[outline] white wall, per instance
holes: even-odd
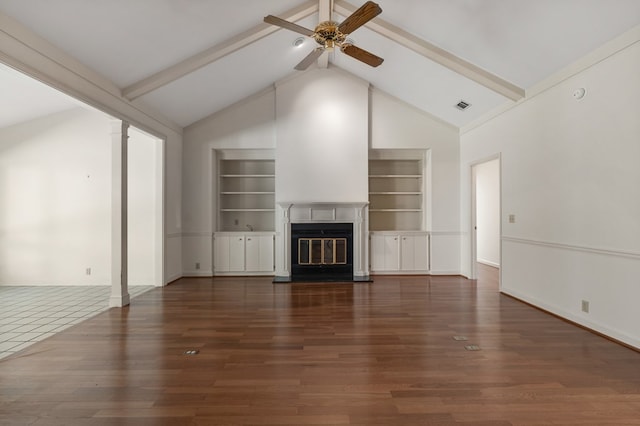
[[[0,198],[2,205],[0,212],[0,285],[110,285],[111,209],[111,117],[93,110],[77,108],[5,128],[0,129]],[[129,204],[128,208],[129,228],[129,285],[153,285],[158,282],[156,257],[157,203],[157,159],[158,141],[131,128],[129,151]],[[87,275],[87,268],[91,268],[91,274]]]
[[[268,149],[277,151],[276,165],[278,178],[277,197],[279,201],[366,201],[368,197],[368,147],[376,149],[430,149],[431,159],[429,182],[430,198],[428,228],[432,233],[432,272],[458,274],[460,269],[459,194],[459,141],[458,130],[378,90],[369,90],[365,83],[339,69],[313,70],[278,84],[276,89],[268,89],[185,129],[184,138],[184,198],[183,271],[185,275],[212,275],[211,235],[215,228],[216,197],[214,189],[215,173],[212,153],[217,149]],[[324,159],[327,168],[343,178],[337,191],[335,181],[326,187],[322,183],[322,169],[320,159]],[[323,111],[330,114],[345,114],[346,121],[332,121],[336,127],[326,126],[318,116]],[[315,178],[301,185],[288,183],[281,179],[301,181],[299,174],[311,170]],[[344,104],[330,106],[323,110],[325,102],[338,99]],[[297,168],[295,161],[305,164],[305,168]],[[198,272],[192,266],[200,262],[201,268]],[[304,186],[314,191],[299,192]]]
[[[157,113],[147,110],[143,105],[135,104],[123,98],[120,89],[96,72],[87,68],[73,58],[18,24],[14,22],[0,32],[0,45],[2,45],[2,61],[7,64],[37,79],[109,114],[124,120],[139,128],[165,140],[164,147],[164,179],[165,183],[164,198],[164,265],[163,282],[166,283],[181,276],[182,272],[182,214],[181,207],[182,171],[182,129]]]
[[[462,225],[469,230],[469,171],[471,163],[501,153],[502,165],[502,228],[503,232],[502,287],[503,291],[636,347],[640,347],[640,310],[637,305],[640,295],[640,168],[637,163],[640,158],[640,77],[640,43],[635,43],[529,99],[488,122],[464,134],[461,139]],[[580,100],[573,99],[572,93],[579,87],[586,87],[586,96]],[[590,301],[590,313],[581,312],[581,300]],[[506,221],[508,214],[515,214],[515,224]],[[463,264],[468,272],[468,255]]]
[[[128,285],[157,285],[162,281],[156,276],[158,271],[156,252],[156,245],[161,234],[156,236],[159,223],[161,219],[158,209],[161,196],[161,182],[158,178],[158,167],[162,167],[158,160],[158,152],[161,148],[160,141],[134,128],[129,128],[128,133],[128,178],[127,223],[128,277]]]
[[[184,136],[183,177],[183,224],[182,247],[183,253],[182,274],[192,276],[211,276],[213,272],[212,257],[212,234],[216,229],[215,214],[217,206],[217,198],[215,194],[215,185],[217,173],[215,169],[216,159],[214,155],[215,150],[245,149],[270,150],[275,149],[275,90],[271,88],[255,95],[186,128]],[[200,263],[200,270],[195,270],[195,263]]]
[[[373,90],[371,94],[371,148],[376,149],[424,149],[430,151],[430,163],[427,190],[427,229],[431,234],[431,245],[430,250],[432,274],[460,274],[460,254],[459,177],[459,136],[458,129],[435,118],[379,90]]]
[[[73,109],[28,122],[0,129],[0,198],[2,205],[0,212],[0,285],[108,285],[110,275],[110,128],[109,119],[103,114],[81,109]],[[86,275],[86,268],[91,268],[91,275]]]
[[[368,84],[334,68],[312,70],[277,85],[276,108],[276,202],[367,202],[368,195]]]
[[[498,159],[488,161],[475,165],[476,203],[477,245],[476,260],[481,263],[496,267],[500,267],[500,164]]]

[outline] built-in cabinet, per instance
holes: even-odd
[[[401,151],[390,150],[386,151],[371,151],[369,162],[369,213],[370,235],[370,269],[372,273],[427,273],[429,269],[429,235],[426,229],[426,153],[422,151]]]
[[[429,269],[429,245],[428,234],[425,232],[404,232],[380,231],[370,233],[371,250],[371,261],[370,268],[372,273],[426,273]]]
[[[214,187],[216,192],[217,206],[214,220],[217,225],[217,230],[214,234],[213,249],[214,275],[270,275],[274,273],[275,207],[275,161],[272,150],[221,150],[215,152],[214,165],[216,171]]]
[[[216,232],[214,235],[214,273],[219,274],[270,274],[274,272],[274,247],[275,233],[271,232],[252,232],[248,233],[230,232]]]
[[[274,262],[275,220],[275,161],[272,151],[248,150],[226,150],[215,153],[217,202],[216,215],[217,230],[214,234],[214,274],[229,275],[274,274]],[[369,203],[368,216],[370,244],[370,273],[429,273],[429,234],[427,230],[427,152],[417,150],[375,150],[370,152],[369,164]]]

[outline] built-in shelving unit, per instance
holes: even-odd
[[[429,274],[430,264],[429,234],[426,227],[427,219],[426,209],[427,203],[427,180],[426,164],[428,156],[425,150],[374,150],[369,153],[369,205],[370,271],[375,274]]]
[[[408,230],[412,231],[423,230],[424,216],[424,202],[423,159],[369,158],[369,216],[370,230],[374,231],[393,230]]]
[[[219,162],[218,188],[219,200],[219,223],[218,230],[223,231],[273,231],[275,227],[275,161],[271,159],[227,159],[221,158]]]

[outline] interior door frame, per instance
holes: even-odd
[[[498,182],[499,204],[499,215],[500,219],[499,224],[499,257],[500,261],[499,276],[499,289],[501,292],[502,286],[502,263],[503,259],[502,246],[502,166],[501,153],[496,154],[473,162],[469,165],[470,177],[470,257],[469,259],[470,265],[470,279],[477,279],[477,223],[477,197],[476,166],[495,160],[498,160]]]

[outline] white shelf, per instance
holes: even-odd
[[[225,175],[220,175],[220,177],[225,178],[273,178],[276,176],[272,174],[223,174]],[[236,161],[238,160],[233,160]]]
[[[227,191],[225,192],[220,192],[221,195],[274,195],[275,193],[276,192],[268,191],[270,192],[258,191],[253,192],[249,191]]]
[[[386,209],[371,209],[368,211],[373,212],[420,212],[423,210],[419,209],[403,209],[390,208]]]
[[[377,174],[375,175],[369,175],[369,178],[412,178],[412,179],[416,178],[420,178],[423,176],[421,175],[415,175],[397,174],[393,174],[383,175]]]
[[[419,192],[409,192],[393,191],[390,191],[386,192],[369,192],[370,195],[420,195],[423,193]]]
[[[369,210],[370,214],[369,221],[371,231],[421,231],[424,222],[423,199],[424,186],[422,160],[418,158],[376,158],[375,154],[369,161]]]
[[[219,174],[218,189],[219,193],[218,202],[218,230],[231,232],[238,231],[244,231],[248,228],[258,231],[273,231],[275,227],[275,161],[271,159],[220,159],[218,165]]]
[[[222,212],[273,212],[276,210],[274,209],[260,209],[242,208],[234,209],[232,208],[230,209],[223,208],[219,210]]]

